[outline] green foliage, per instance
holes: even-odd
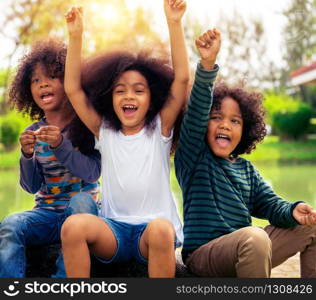
[[[16,120],[12,120],[6,119],[7,120],[3,120],[1,126],[1,141],[5,148],[8,149],[12,148],[16,143],[18,139],[20,129],[19,124]]]
[[[266,109],[268,113],[268,123],[270,123],[273,131],[280,135],[281,139],[298,139],[302,137],[306,133],[309,128],[310,124],[310,119],[312,116],[312,110],[309,105],[298,100],[290,97],[284,94],[270,93],[266,95],[264,104]]]
[[[18,139],[20,134],[24,129],[31,122],[29,119],[22,116],[16,112],[11,112],[6,115],[2,116],[0,119],[0,141],[6,150],[9,150],[15,147],[18,142]]]
[[[5,69],[0,69],[0,87],[3,87],[5,83],[5,78],[7,74],[7,70]]]
[[[281,137],[297,139],[301,137],[301,136],[305,134],[309,126],[309,121],[312,115],[312,111],[310,107],[305,103],[297,102],[295,110],[291,111],[282,111],[275,114],[273,118],[274,120],[274,124],[278,132],[280,133]]]
[[[310,123],[310,128],[309,126],[308,133],[311,134],[316,134],[316,118],[311,118]]]
[[[81,0],[79,4],[77,0],[70,0],[66,1],[62,0],[47,1],[41,0],[13,0],[6,15],[6,22],[12,26],[18,34],[13,38],[18,47],[23,46],[27,46],[38,40],[45,39],[49,36],[60,38],[64,40],[67,36],[67,29],[64,14],[74,5],[80,4],[84,9],[85,31],[85,37],[83,50],[85,55],[111,49],[143,49],[145,44],[154,49],[159,53],[164,53],[166,45],[160,41],[160,34],[154,31],[149,21],[152,17],[149,12],[140,7],[136,10],[129,9],[126,0],[98,0],[94,1],[88,0]],[[137,35],[130,33],[137,33]]]

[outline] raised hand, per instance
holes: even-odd
[[[36,131],[34,133],[37,139],[38,139],[49,144],[52,148],[54,148],[58,147],[61,143],[63,138],[60,130],[59,127],[50,125],[46,126],[44,126],[39,129]]]
[[[221,36],[220,32],[216,29],[212,29],[214,30],[209,30],[196,39],[195,43],[200,55],[202,64],[205,69],[213,69],[217,56],[221,46]]]
[[[167,20],[168,21],[174,22],[178,22],[181,21],[186,9],[186,1],[180,0],[164,0],[164,9]]]
[[[65,14],[65,18],[67,23],[68,31],[69,35],[81,35],[83,31],[83,20],[82,15],[83,11],[82,7],[78,7],[74,6]]]
[[[298,222],[302,225],[310,225],[308,226],[316,225],[316,211],[309,205],[305,203],[300,203],[294,208],[293,212],[293,216],[296,220]]]
[[[36,144],[36,139],[34,131],[29,130],[25,130],[21,135],[19,140],[21,145],[22,152],[23,152],[25,156],[32,156],[34,152],[35,142]]]

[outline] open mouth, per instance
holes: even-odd
[[[230,144],[231,140],[231,138],[227,135],[223,134],[219,134],[217,135],[216,135],[215,139],[217,144],[221,147],[226,147]]]
[[[125,115],[132,115],[137,111],[138,107],[134,105],[124,105],[122,108],[124,112]]]
[[[51,93],[47,92],[48,93],[44,93],[40,96],[41,98],[44,102],[48,102],[52,100],[54,95],[55,94]]]

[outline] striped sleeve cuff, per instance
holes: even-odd
[[[195,76],[197,81],[202,83],[206,83],[213,84],[214,80],[215,81],[217,74],[219,70],[219,66],[216,64],[212,70],[205,70],[200,63],[199,64],[198,62]]]

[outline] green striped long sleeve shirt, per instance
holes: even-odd
[[[300,202],[292,203],[284,200],[274,193],[270,185],[265,182],[251,163],[243,158],[239,158],[233,163],[225,159],[217,157],[212,153],[205,139],[212,102],[212,89],[218,70],[218,65],[211,71],[205,70],[198,64],[193,87],[191,93],[187,111],[184,117],[181,129],[179,144],[175,156],[175,165],[176,175],[182,190],[183,198],[184,232],[183,257],[184,261],[188,254],[204,244],[218,237],[244,227],[251,226],[251,216],[269,220],[272,225],[285,228],[292,227],[298,224],[292,215],[293,208]]]

